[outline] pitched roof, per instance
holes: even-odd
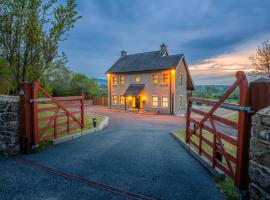
[[[183,54],[173,55],[164,55],[164,52],[160,51],[151,51],[153,52],[148,52],[133,54],[121,56],[110,68],[106,73],[114,73],[129,72],[148,71],[159,70],[176,68],[176,67],[180,61],[183,56]]]
[[[130,84],[124,94],[124,96],[137,96],[143,89],[145,85],[146,84]]]

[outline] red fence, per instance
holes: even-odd
[[[22,120],[24,120],[22,129],[23,147],[26,152],[31,152],[33,147],[39,144],[40,141],[57,138],[62,135],[71,133],[75,131],[75,130],[80,131],[84,128],[84,96],[54,97],[50,95],[40,86],[38,82],[34,82],[33,84],[27,83],[23,83],[20,90],[24,92],[21,95],[21,100]]]
[[[248,154],[249,148],[250,126],[250,116],[248,111],[250,111],[249,102],[249,89],[247,80],[245,74],[242,72],[236,72],[236,81],[219,100],[213,100],[188,96],[188,103],[186,127],[186,142],[192,145],[198,152],[198,154],[209,160],[213,168],[219,168],[234,180],[237,187],[242,188],[246,188],[248,182],[247,178],[248,168]],[[236,122],[218,115],[214,112],[219,108],[233,110],[238,112],[238,121]],[[240,103],[238,104],[226,103],[225,101],[237,87],[239,87],[240,95]],[[193,102],[202,105],[212,106],[208,111],[204,111],[191,105]],[[230,131],[232,133],[227,133],[226,131]]]

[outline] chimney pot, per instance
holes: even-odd
[[[160,46],[160,50],[162,54],[163,53],[167,52],[167,47],[163,42]]]

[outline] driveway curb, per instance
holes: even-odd
[[[100,131],[107,127],[109,124],[109,117],[107,116],[99,115],[104,117],[104,120],[100,122],[100,124],[95,128],[87,130],[77,133],[60,138],[54,139],[53,142],[54,145],[62,143],[79,137],[90,134]]]
[[[191,154],[195,159],[199,161],[201,165],[207,169],[213,176],[219,180],[223,180],[225,179],[225,175],[221,170],[217,168],[213,168],[211,162],[206,159],[198,154],[195,150],[195,149],[191,147],[192,146],[186,144],[183,140],[176,136],[176,132],[171,130],[170,135],[183,146],[185,150]]]

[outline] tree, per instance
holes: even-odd
[[[267,41],[262,42],[262,44],[258,47],[257,52],[255,56],[250,56],[249,58],[252,63],[255,67],[255,71],[251,72],[250,75],[251,76],[255,79],[262,78],[270,79],[270,40],[265,40]]]
[[[53,66],[56,59],[61,57],[58,49],[60,41],[64,40],[67,33],[74,25],[75,21],[80,17],[76,11],[76,5],[75,0],[67,0],[65,5],[60,4],[55,0],[0,0],[0,58],[6,60],[11,71],[13,86],[13,92],[16,92],[18,83],[25,81],[32,81],[38,79],[49,69]]]
[[[100,94],[99,86],[96,79],[94,79],[90,78],[83,74],[79,73],[74,73],[70,82],[70,94],[73,95],[81,95],[81,93],[83,93],[87,96],[99,96]]]

